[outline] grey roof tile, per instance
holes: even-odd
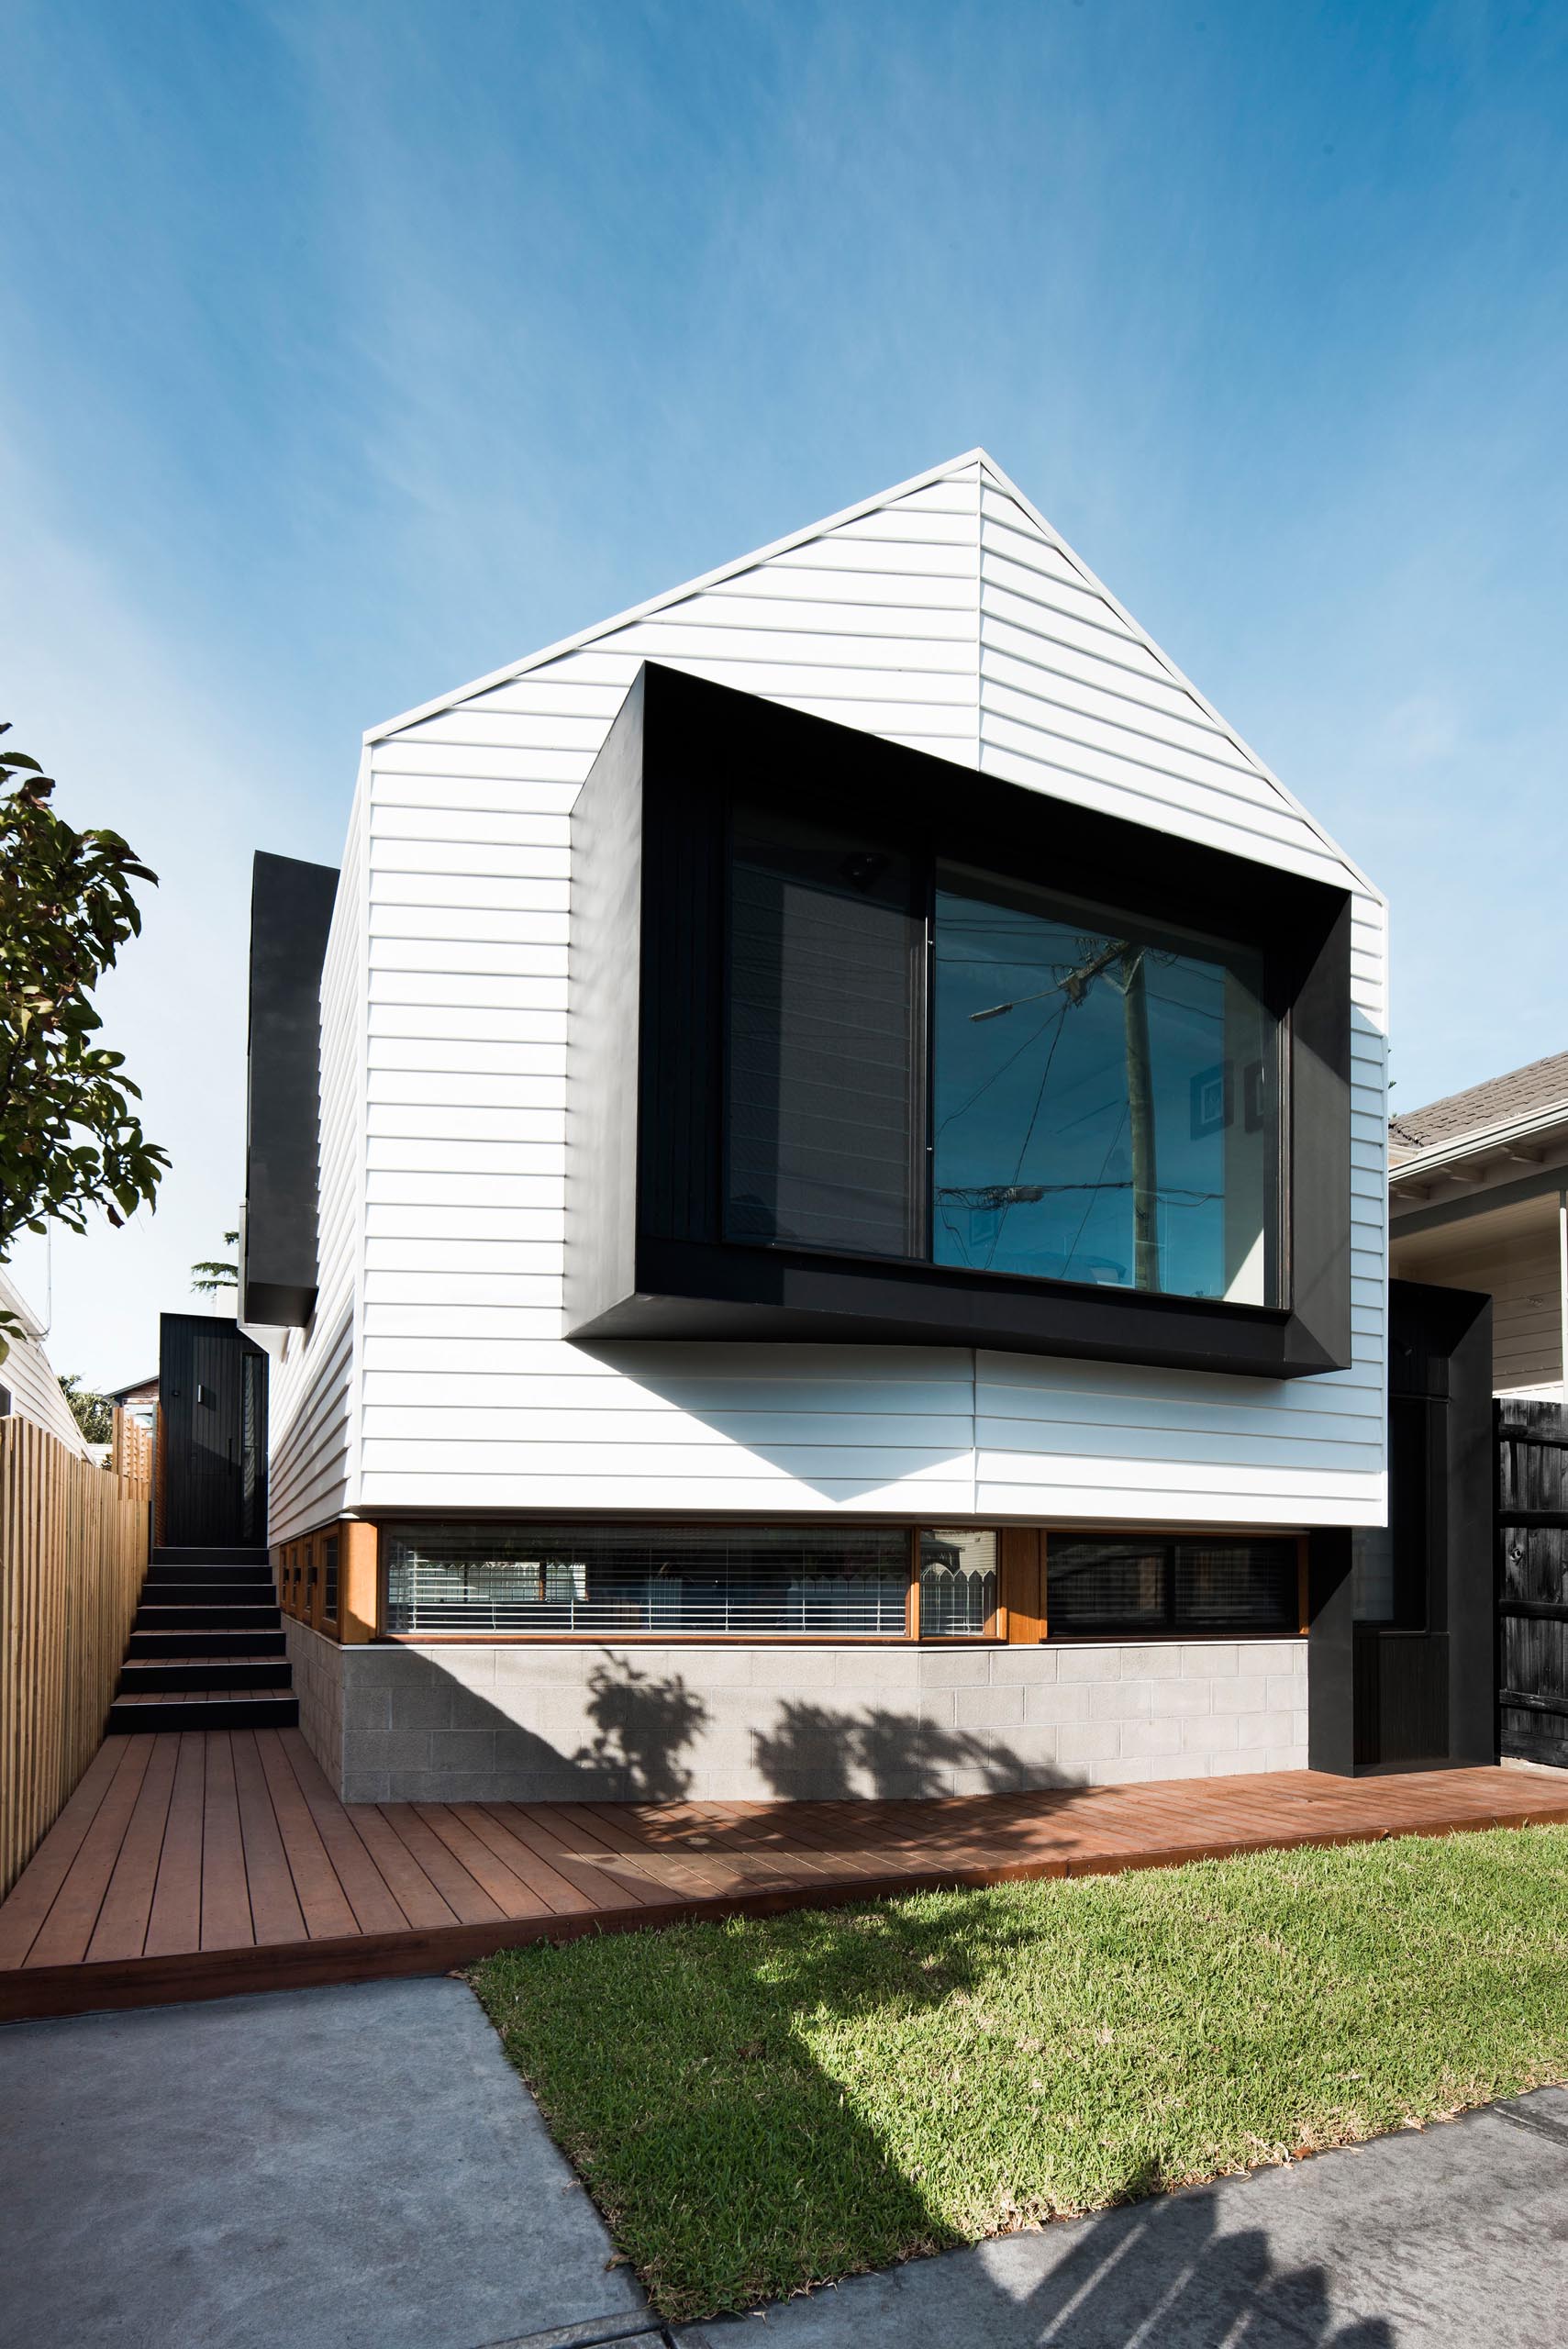
[[[1390,1119],[1390,1158],[1395,1165],[1423,1150],[1561,1107],[1568,1116],[1568,1052],[1546,1057],[1409,1112],[1402,1111]]]

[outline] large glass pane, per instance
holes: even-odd
[[[1278,1026],[1263,1002],[1262,958],[1240,948],[953,869],[939,877],[936,939],[933,1252],[936,1261],[980,1269],[1262,1305],[1277,1299]]]
[[[387,1622],[392,1631],[538,1631],[779,1634],[791,1632],[839,1637],[903,1633],[909,1570],[909,1536],[900,1529],[613,1525],[495,1526],[435,1524],[390,1528],[387,1539]]]
[[[987,1631],[995,1615],[997,1601],[996,1537],[994,1531],[969,1529],[933,1529],[920,1535],[920,1631],[923,1638],[981,1636]]]
[[[726,1231],[730,1239],[793,1243],[897,1257],[922,1252],[917,1189],[917,1111],[922,1075],[917,1046],[917,956],[923,950],[923,926],[913,918],[911,861],[866,840],[782,816],[737,812],[731,841]]]

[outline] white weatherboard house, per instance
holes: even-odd
[[[305,1734],[349,1799],[965,1791],[1304,1766],[1345,1752],[1346,1620],[1351,1531],[1385,1521],[1385,907],[1380,896],[985,454],[977,451],[369,733],[340,870],[257,859],[243,1319],[272,1353],[271,1526]]]

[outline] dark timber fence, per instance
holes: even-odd
[[[1555,1403],[1502,1400],[1497,1405],[1497,1576],[1500,1752],[1505,1755],[1568,1767],[1568,1410]]]

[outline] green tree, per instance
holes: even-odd
[[[83,1388],[77,1374],[62,1374],[58,1381],[84,1442],[95,1444],[109,1442],[113,1434],[113,1402],[108,1397]]]
[[[199,1293],[209,1294],[238,1287],[238,1266],[236,1261],[199,1260],[190,1267],[193,1290]],[[223,1234],[225,1245],[230,1249],[237,1248],[239,1240],[238,1230]]]
[[[132,883],[158,881],[114,830],[72,829],[50,806],[54,785],[33,759],[0,742],[0,1263],[23,1232],[44,1233],[51,1220],[84,1233],[89,1212],[99,1208],[117,1228],[142,1204],[152,1205],[168,1156],[147,1139],[135,1108],[140,1091],[125,1072],[123,1054],[101,1047],[92,992],[141,924]],[[0,1356],[5,1349],[6,1325],[0,1324]]]

